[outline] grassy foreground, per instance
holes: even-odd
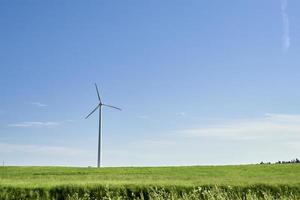
[[[231,166],[213,166],[171,167],[146,167],[112,168],[78,168],[56,167],[0,167],[0,199],[66,199],[70,200],[83,199],[190,199],[300,199],[300,164],[282,164],[280,165],[253,165]]]

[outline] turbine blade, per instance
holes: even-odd
[[[105,104],[101,104],[104,106],[110,107],[121,111],[122,109],[117,107]]]
[[[98,106],[84,119],[86,119],[90,116],[99,108],[101,104],[98,104]]]
[[[98,98],[101,104],[101,100],[98,89],[96,82],[95,85],[97,93]]]

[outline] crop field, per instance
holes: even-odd
[[[46,167],[0,167],[0,199],[64,199],[73,200],[80,199],[84,200],[93,199],[300,199],[300,164],[274,164],[272,165],[251,165],[229,166],[201,166],[179,167],[147,167],[103,168],[99,169],[95,168]]]

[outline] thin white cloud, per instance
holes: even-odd
[[[184,112],[178,112],[180,113],[176,113],[176,115],[182,117],[186,117],[186,113]]]
[[[138,115],[140,116],[136,116],[140,119],[148,119],[150,117],[146,115]]]
[[[90,152],[78,149],[63,147],[53,146],[33,145],[14,144],[0,143],[0,153],[6,153],[4,154],[11,153],[17,153],[37,155],[41,155],[58,156],[87,156],[91,154]]]
[[[38,107],[47,107],[48,105],[38,102],[32,102],[31,104]]]
[[[116,147],[108,149],[107,154],[107,160],[110,166],[152,166],[175,165],[212,165],[237,164],[258,163],[262,161],[269,161],[274,162],[280,160],[289,160],[296,157],[299,153],[300,149],[300,115],[278,114],[269,113],[260,117],[248,119],[228,120],[222,121],[218,120],[209,127],[202,127],[173,131],[164,131],[161,133],[150,133],[145,137],[139,136],[127,144],[123,143]]]
[[[75,120],[69,119],[67,120],[65,121],[67,122],[71,122],[69,123],[75,122]]]
[[[283,29],[282,44],[283,52],[287,52],[289,50],[290,44],[290,31],[289,18],[287,12],[288,0],[281,0],[281,10]]]
[[[10,124],[7,126],[12,127],[22,127],[26,128],[33,127],[51,127],[60,125],[60,123],[58,122],[40,122],[34,121],[36,122],[26,122],[16,123]]]
[[[282,114],[276,114],[266,113],[265,115],[266,119],[277,121],[286,122],[299,122],[300,124],[300,115],[296,115]]]
[[[221,124],[217,124],[210,127],[205,128],[201,128],[187,129],[179,131],[182,136],[190,138],[201,137],[210,137],[218,139],[233,140],[247,140],[270,139],[285,139],[287,140],[300,139],[300,115],[274,114],[266,114],[264,117],[256,119],[251,119],[240,121],[229,122]]]

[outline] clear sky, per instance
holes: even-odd
[[[300,0],[235,0],[231,1],[173,0],[89,1],[69,0],[37,1],[0,0],[0,160],[9,165],[52,165],[95,166],[97,155],[98,119],[97,114],[84,121],[84,117],[98,104],[94,83],[98,83],[104,102],[123,108],[122,112],[104,108],[103,133],[104,166],[183,165],[238,164],[292,159],[300,156],[300,58]]]

